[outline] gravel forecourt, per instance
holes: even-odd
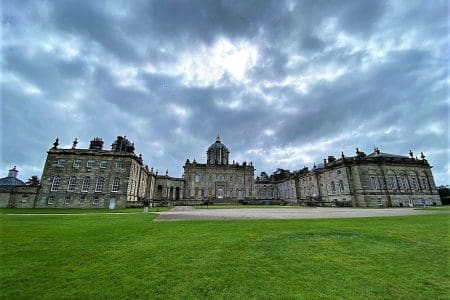
[[[214,220],[237,219],[307,219],[330,218],[351,218],[374,217],[402,216],[413,215],[420,215],[438,213],[440,211],[430,210],[417,210],[413,208],[331,208],[320,207],[312,208],[253,208],[231,209],[216,209],[212,208],[204,209],[197,209],[190,207],[185,207],[181,206],[165,212],[158,212],[159,216],[154,221],[200,220]]]

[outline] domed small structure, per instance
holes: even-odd
[[[19,186],[25,186],[25,183],[21,180],[17,178],[17,175],[18,171],[16,168],[16,166],[13,167],[13,168],[9,170],[8,175],[7,177],[1,178],[0,179],[0,186],[6,186],[10,187]]]
[[[220,137],[221,136],[217,135],[216,140],[216,142],[211,145],[208,149],[207,154],[207,164],[215,164],[226,165],[228,164],[229,154],[230,153],[228,149],[225,145],[221,143]]]

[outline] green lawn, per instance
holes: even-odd
[[[0,217],[0,297],[6,299],[50,299],[71,298],[86,299],[161,298],[205,299],[218,298],[246,299],[251,298],[327,298],[340,299],[359,298],[448,299],[450,287],[449,253],[450,245],[449,234],[450,214],[383,218],[296,220],[151,222],[156,214],[128,214],[120,215],[94,214],[74,216],[10,215],[2,213]]]
[[[112,210],[108,209],[79,209],[75,208],[71,209],[47,208],[34,208],[26,209],[4,208],[0,208],[0,214],[101,214],[124,213],[143,213],[143,208],[132,208],[116,209]],[[173,207],[157,207],[149,209],[150,212],[167,211]]]

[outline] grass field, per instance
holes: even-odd
[[[32,208],[28,209],[24,208],[19,209],[9,208],[0,208],[0,214],[112,214],[121,213],[134,214],[143,213],[143,208],[132,208],[116,209],[112,210],[108,209],[78,209],[74,208],[66,209],[44,208]],[[166,211],[173,207],[157,207],[149,209],[149,212],[153,212]]]
[[[450,214],[442,214],[402,217],[353,219],[227,221],[152,222],[153,214],[129,214],[117,215],[99,214],[52,216],[9,215],[2,210],[0,216],[0,297],[6,299],[113,298],[208,298],[319,298],[356,299],[379,298],[430,299],[449,298],[450,283],[449,256],[450,243],[449,236]]]

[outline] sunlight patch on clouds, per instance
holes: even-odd
[[[256,46],[246,41],[232,41],[223,37],[210,47],[203,45],[196,49],[196,51],[187,51],[179,55],[178,63],[171,65],[157,65],[149,63],[144,67],[144,71],[148,73],[160,73],[172,76],[182,76],[184,85],[201,87],[214,86],[220,86],[219,82],[226,77],[233,81],[241,83],[248,83],[249,79],[246,77],[247,71],[256,66],[258,59],[258,50]]]
[[[52,54],[63,60],[71,61],[75,58],[80,56],[81,49],[80,40],[72,36],[68,36],[48,35],[48,36],[38,40],[35,40],[37,44],[33,46],[40,48],[40,50],[49,54]]]
[[[190,116],[190,112],[187,108],[177,104],[173,104],[173,103],[169,105],[168,106],[168,111],[174,115],[181,120],[185,120]]]
[[[118,86],[129,88],[133,88],[143,92],[147,92],[147,89],[143,81],[139,76],[139,68],[132,66],[123,66],[119,64],[115,64],[111,66],[112,74],[116,77]]]
[[[238,99],[229,101],[230,100],[216,99],[215,102],[217,106],[231,110],[240,110],[243,108],[242,101]]]
[[[16,89],[14,90],[21,91],[27,95],[33,96],[42,94],[42,90],[38,87],[35,85],[28,82],[24,79],[19,77],[14,74],[10,73],[4,73],[0,78],[0,82],[4,85],[10,85]]]
[[[272,136],[277,132],[274,130],[269,128],[264,130],[263,129],[263,133],[267,136]]]
[[[445,124],[443,124],[440,122],[433,122],[435,123],[430,123],[425,126],[422,127],[415,131],[416,134],[422,135],[426,135],[431,134],[440,136],[445,134],[446,128]]]

